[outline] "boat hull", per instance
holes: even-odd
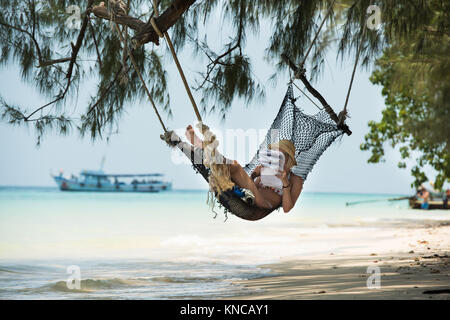
[[[429,206],[427,210],[434,209],[446,210],[450,209],[450,205],[449,204],[445,204],[443,200],[432,200],[428,202]],[[423,200],[416,199],[414,198],[410,198],[409,200],[409,204],[410,208],[415,209],[422,209],[421,204],[422,206]]]
[[[172,186],[170,182],[166,182],[151,184],[94,184],[88,184],[81,182],[64,178],[62,177],[55,176],[54,179],[56,183],[61,191],[67,191],[90,192],[155,192],[168,191],[172,189]]]

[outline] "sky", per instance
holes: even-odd
[[[149,102],[145,98],[140,103],[129,105],[120,123],[119,133],[112,135],[109,141],[92,141],[89,137],[81,138],[75,129],[69,136],[46,135],[40,147],[36,147],[36,136],[32,127],[28,128],[24,126],[14,127],[0,120],[0,185],[17,186],[56,186],[49,173],[64,170],[65,174],[77,174],[84,169],[99,169],[103,157],[105,157],[104,171],[108,173],[140,173],[159,172],[166,175],[176,189],[206,189],[207,185],[202,178],[194,173],[189,164],[180,163],[180,154],[169,149],[159,138],[162,130]],[[400,158],[396,151],[386,147],[386,162],[378,164],[368,164],[369,152],[361,151],[359,147],[368,131],[367,123],[371,120],[380,120],[384,104],[381,88],[370,83],[369,78],[371,71],[359,69],[356,74],[348,108],[351,116],[347,122],[353,134],[338,140],[326,151],[316,164],[305,183],[304,190],[312,192],[336,192],[398,194],[412,193],[409,169],[398,169],[397,164]],[[220,136],[232,130],[254,130],[261,133],[268,129],[277,113],[287,88],[288,74],[281,74],[275,87],[267,81],[276,68],[264,61],[264,52],[269,36],[270,26],[263,26],[259,35],[249,37],[245,50],[252,60],[254,74],[265,86],[266,99],[246,106],[243,101],[235,100],[224,122],[218,114],[203,115],[203,120]],[[343,63],[336,61],[336,52],[329,52],[323,73],[313,85],[318,89],[337,113],[343,107],[353,65],[349,59]],[[48,101],[33,86],[22,81],[19,68],[11,63],[0,68],[0,95],[9,103],[21,106],[29,110]],[[173,118],[163,117],[168,127],[182,131],[187,125],[196,123],[196,118],[173,62],[164,47],[157,49],[168,56],[164,60],[168,66],[169,80],[168,84]],[[187,78],[193,85],[197,72],[205,70],[205,62],[197,58],[188,48],[178,54]],[[66,110],[85,110],[89,90],[82,90],[79,98],[65,106]],[[296,104],[307,113],[313,113],[318,111],[305,97],[300,97]],[[220,35],[211,40],[214,46],[227,40],[225,35],[221,38],[220,25],[211,25],[211,34]],[[247,155],[237,154],[237,160],[243,163],[253,156],[256,146]],[[201,98],[201,93],[193,91],[197,103]],[[294,89],[296,96],[302,94]],[[85,87],[93,86],[89,82]]]

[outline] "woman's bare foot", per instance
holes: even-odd
[[[203,148],[203,141],[196,135],[194,130],[192,126],[190,125],[188,125],[186,129],[186,133],[185,134],[189,142],[193,145],[200,148]]]

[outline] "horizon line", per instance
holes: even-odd
[[[396,195],[409,196],[412,194],[401,193],[403,192],[395,193],[389,193],[367,192],[358,192],[348,191],[344,192],[340,191],[317,191],[312,190],[308,191],[304,191],[304,193],[311,193],[334,194],[347,194],[370,195]],[[41,188],[54,189],[58,189],[58,187],[49,185],[0,185],[0,189],[5,188]],[[197,191],[208,192],[208,189],[198,188],[172,188],[172,191]]]

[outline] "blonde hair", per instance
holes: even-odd
[[[217,152],[218,142],[215,135],[209,130],[209,127],[200,122],[196,125],[204,136],[203,147],[204,150],[203,155],[203,164],[210,169],[209,182],[210,190],[207,202],[213,207],[214,203],[213,199],[219,197],[223,192],[233,188],[235,184],[231,179],[230,167],[228,163],[226,163],[226,159]],[[276,143],[269,144],[269,149],[279,150],[287,154],[286,163],[287,168],[290,169],[297,164],[295,157],[295,145],[289,140],[284,139]]]
[[[210,170],[209,180],[210,192],[210,196],[207,198],[212,207],[214,204],[213,199],[219,197],[223,192],[233,188],[235,184],[231,180],[230,166],[225,161],[226,159],[217,152],[218,142],[215,135],[209,130],[209,127],[201,123],[197,125],[204,137],[203,145],[204,153],[203,162]]]

